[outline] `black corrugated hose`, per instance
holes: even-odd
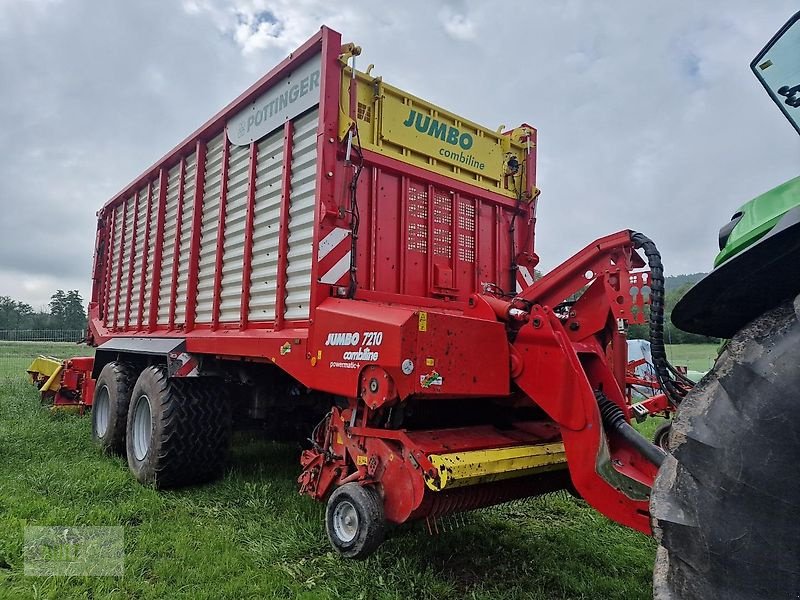
[[[646,255],[650,271],[650,312],[649,323],[651,350],[655,372],[661,388],[671,402],[677,407],[694,384],[668,362],[664,341],[664,312],[665,284],[661,256],[654,242],[643,234],[636,232],[631,232],[631,238],[636,249],[642,249]]]
[[[595,391],[595,395],[600,411],[605,430],[614,430],[624,439],[641,453],[643,457],[657,467],[660,467],[664,460],[666,453],[643,436],[627,422],[624,414],[618,406],[604,395],[602,391]]]

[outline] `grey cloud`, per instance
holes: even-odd
[[[0,295],[13,295],[37,305],[47,302],[45,284],[79,285],[87,297],[97,208],[326,22],[365,48],[359,67],[370,63],[389,82],[490,127],[528,122],[539,129],[539,184],[542,190],[536,249],[548,269],[596,237],[624,228],[641,229],[659,242],[669,274],[707,269],[715,252],[716,231],[740,203],[799,173],[800,141],[749,72],[748,61],[796,8],[791,0],[778,0],[762,5],[745,1],[657,4],[622,1],[597,5],[588,2],[538,3],[511,1],[500,4],[466,0],[432,5],[421,0],[337,6],[318,0],[195,0],[182,3],[72,0],[62,2],[7,0],[0,6],[0,142],[5,151],[0,167]]]

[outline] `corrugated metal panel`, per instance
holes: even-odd
[[[139,323],[140,326],[145,325],[149,322],[149,310],[153,289],[152,281],[153,277],[153,267],[155,255],[155,249],[157,230],[158,208],[158,194],[159,188],[157,180],[151,183],[150,222],[149,235],[147,242],[147,268],[145,276],[144,296],[142,316],[143,323]]]
[[[175,258],[174,248],[177,229],[177,215],[181,165],[179,164],[169,170],[164,227],[164,231],[158,305],[158,324],[167,324],[168,322],[171,293],[172,270]]]
[[[258,157],[253,228],[253,243],[251,280],[248,319],[252,322],[274,320],[275,313],[281,195],[281,179],[283,163],[283,129],[278,129],[258,144]]]
[[[196,317],[196,323],[210,323],[212,319],[217,229],[218,225],[224,133],[207,143],[201,234]]]
[[[239,321],[242,289],[243,263],[248,185],[248,174],[250,149],[246,146],[231,146],[228,169],[227,193],[221,286],[220,313],[219,322]]]
[[[307,319],[309,315],[311,284],[311,271],[313,251],[314,216],[316,201],[316,150],[318,117],[318,108],[295,120],[293,139],[289,220],[289,241],[285,319]]]
[[[115,317],[115,323],[120,327],[124,325],[124,320],[126,308],[128,302],[127,287],[132,247],[132,241],[135,201],[135,197],[130,197],[125,206],[125,221],[124,228],[125,232],[124,245],[122,257],[122,262],[119,268],[121,275],[119,282],[120,291],[118,308]]]
[[[119,259],[121,247],[123,214],[123,209],[124,205],[118,205],[114,210],[113,216],[114,222],[114,238],[112,244],[112,259],[110,265],[110,281],[108,298],[107,325],[112,326],[116,313],[116,297],[119,286],[118,272],[119,266]]]
[[[139,286],[141,278],[143,259],[143,253],[145,246],[145,239],[148,202],[148,187],[146,186],[138,190],[138,210],[136,222],[136,229],[137,233],[136,237],[134,263],[131,294],[129,301],[131,304],[129,322],[130,325],[135,325],[137,322],[140,303]]]
[[[186,160],[183,194],[183,206],[181,220],[181,235],[179,251],[178,274],[175,313],[175,325],[185,323],[187,298],[187,291],[192,220],[194,212],[194,201],[196,174],[196,154],[192,154]]]
[[[514,212],[513,204],[502,205],[484,198],[454,191],[445,186],[409,177],[393,167],[380,167],[366,163],[360,180],[370,182],[359,195],[359,209],[362,218],[359,236],[360,245],[358,283],[361,288],[385,293],[434,298],[448,297],[464,302],[487,282],[495,283],[503,289],[510,289],[511,246],[508,235]],[[516,249],[526,247],[527,223],[518,219]],[[392,268],[385,268],[387,257],[392,257]]]

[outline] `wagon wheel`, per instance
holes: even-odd
[[[107,453],[124,454],[125,448],[127,414],[132,390],[138,373],[136,369],[129,363],[113,361],[105,365],[101,371],[96,383],[92,406],[92,437]]]
[[[667,452],[669,451],[668,442],[669,434],[672,429],[672,421],[668,421],[660,425],[655,431],[653,437],[653,443]]]
[[[126,449],[129,468],[140,483],[152,484],[159,488],[177,487],[205,482],[221,475],[226,465],[231,436],[231,413],[224,386],[210,378],[168,378],[165,366],[150,366],[142,371],[134,387],[128,412]]]
[[[331,495],[326,506],[326,528],[329,539],[334,548],[346,558],[363,559],[370,555],[382,543],[385,532],[385,522],[383,502],[376,488],[372,486],[363,486],[354,482],[339,487]]]

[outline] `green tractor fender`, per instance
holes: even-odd
[[[745,325],[761,314],[800,292],[800,176],[765,193],[742,206],[720,231],[720,252],[715,261],[715,268],[684,295],[672,311],[672,322],[682,330],[715,337],[730,338]]]

